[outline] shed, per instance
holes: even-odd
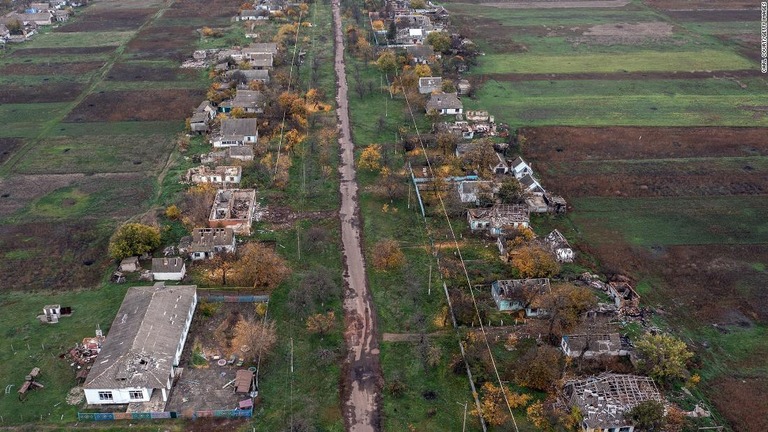
[[[138,271],[141,267],[140,268],[139,260],[137,256],[125,258],[120,262],[119,269],[120,272],[134,272]]]

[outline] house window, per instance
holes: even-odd
[[[620,427],[622,428],[618,431],[621,432],[630,432],[631,428],[630,426],[626,426],[624,427]]]
[[[144,396],[143,391],[130,391],[129,394],[129,398],[132,400],[140,400],[144,398]]]
[[[99,393],[98,391],[99,400],[102,401],[112,401],[113,399],[113,395],[111,391],[100,391]]]

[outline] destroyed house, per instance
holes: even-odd
[[[540,307],[543,296],[550,292],[550,280],[547,278],[535,278],[532,279],[497,280],[491,284],[491,293],[499,311],[504,311],[515,312],[524,311],[525,317],[535,317],[544,315],[547,312]]]
[[[234,232],[231,228],[197,228],[193,230],[190,245],[185,248],[192,260],[199,260],[212,258],[218,253],[235,253],[236,249],[236,238]]]
[[[197,183],[230,184],[239,184],[241,180],[242,167],[238,166],[218,166],[212,169],[206,166],[201,166],[194,168],[190,168],[187,172],[185,178],[186,182]]]
[[[278,48],[277,43],[271,42],[267,43],[252,43],[246,47],[242,49],[242,52],[246,58],[250,58],[251,55],[258,54],[267,54],[276,55],[278,52]]]
[[[492,199],[495,193],[495,188],[493,182],[489,181],[477,181],[467,180],[459,182],[458,187],[458,191],[459,197],[462,203],[470,203],[478,205],[483,194],[486,194]]]
[[[621,336],[617,333],[609,333],[599,334],[578,334],[564,335],[561,340],[561,348],[566,356],[580,358],[591,358],[599,356],[625,356],[629,354],[629,345],[623,342]]]
[[[237,70],[227,71],[225,74],[228,80],[237,79],[241,83],[247,83],[253,81],[258,81],[268,83],[270,79],[269,71],[267,70],[246,69],[248,70]]]
[[[663,403],[663,399],[653,380],[644,376],[604,373],[600,375],[580,380],[567,381],[564,387],[565,402],[569,406],[578,408],[583,417],[581,427],[583,432],[601,432],[605,431],[624,432],[635,432],[635,426],[625,418],[625,414],[640,403],[651,400]]]
[[[229,190],[219,190],[216,194],[210,215],[209,222],[209,227],[213,228],[220,227],[229,227],[233,229],[236,234],[242,234],[249,235],[255,208],[255,189],[231,189]]]
[[[607,286],[607,293],[614,302],[615,306],[620,309],[631,309],[639,307],[640,295],[626,282],[610,282]]]
[[[575,254],[567,240],[556,228],[544,238],[544,243],[547,249],[549,249],[555,256],[558,262],[568,263],[573,262]]]
[[[95,405],[139,403],[158,400],[164,407],[175,376],[197,301],[196,286],[165,286],[163,282],[147,287],[132,287],[127,291],[120,308],[110,328],[98,358],[89,373],[84,385],[84,392],[88,404]]]
[[[505,229],[527,228],[529,226],[530,216],[528,207],[524,205],[503,205],[497,204],[490,208],[484,208],[468,209],[467,214],[468,222],[473,232],[487,230],[491,236],[497,237],[505,235]]]
[[[420,77],[418,83],[418,90],[420,94],[430,94],[436,91],[441,91],[442,87],[442,77]]]

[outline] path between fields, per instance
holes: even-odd
[[[333,9],[335,44],[335,70],[337,77],[337,108],[341,162],[339,167],[341,202],[340,217],[343,249],[345,264],[345,294],[344,298],[345,328],[344,336],[348,351],[342,374],[342,402],[346,430],[356,432],[381,431],[380,419],[381,373],[376,322],[370,292],[367,286],[361,236],[358,202],[358,188],[354,163],[354,146],[351,140],[346,76],[344,60],[344,43],[339,0],[333,0]]]

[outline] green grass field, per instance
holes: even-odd
[[[122,32],[67,32],[47,33],[39,35],[28,42],[24,44],[24,48],[58,48],[81,47],[117,46],[126,42],[136,33],[131,31],[124,31]]]
[[[595,80],[575,81],[529,81],[515,82],[491,80],[478,90],[474,99],[466,99],[465,109],[484,109],[497,114],[497,118],[515,125],[637,126],[768,126],[768,119],[750,108],[760,109],[768,91],[764,82],[754,81],[747,90],[741,89],[732,81],[714,80],[701,80],[701,88],[696,87],[697,80],[628,81]]]
[[[17,172],[27,174],[60,173],[96,173],[137,172],[156,171],[165,164],[165,159],[157,157],[161,154],[168,154],[174,146],[174,140],[166,135],[89,135],[78,137],[52,137],[44,140],[24,156],[13,169]]]
[[[591,242],[601,242],[600,232],[606,229],[621,233],[628,243],[644,246],[698,244],[748,244],[768,242],[768,223],[763,216],[768,209],[768,201],[759,196],[727,196],[725,197],[706,197],[644,198],[640,199],[622,198],[578,198],[573,201],[575,210],[571,216],[576,225],[581,227],[587,240]],[[598,235],[590,237],[590,232]]]
[[[732,52],[711,49],[698,51],[668,52],[650,51],[643,50],[625,54],[612,53],[606,54],[556,55],[526,53],[516,54],[490,54],[481,58],[479,67],[473,69],[473,73],[483,74],[494,73],[590,73],[613,72],[689,71],[712,71],[756,68],[755,63]]]
[[[3,126],[0,130],[0,137],[19,137],[30,138],[35,137],[40,133],[41,124],[45,121],[62,115],[69,107],[70,103],[38,103],[36,104],[6,104],[0,105],[0,116],[3,120]]]

